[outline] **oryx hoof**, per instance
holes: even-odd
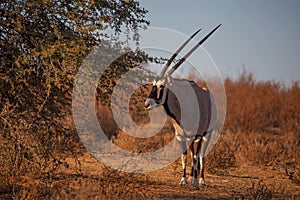
[[[205,178],[200,178],[200,185],[206,186],[204,185],[206,185],[204,179]]]
[[[200,188],[199,182],[197,178],[193,177],[192,183],[193,187],[196,187],[194,188],[199,190]]]
[[[188,184],[186,177],[182,177],[180,182],[179,185],[184,186]]]
[[[189,176],[188,181],[189,183],[193,184],[193,179],[194,177],[193,176]]]

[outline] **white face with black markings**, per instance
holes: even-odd
[[[165,98],[164,96],[166,80],[167,79],[163,78],[161,79],[156,79],[153,81],[153,85],[150,93],[147,99],[146,99],[144,108],[148,110],[152,110],[152,109],[162,105],[164,102]]]

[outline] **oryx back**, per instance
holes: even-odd
[[[216,116],[215,105],[213,98],[209,90],[201,88],[193,81],[183,80],[177,79],[173,79],[172,86],[168,87],[166,93],[166,99],[163,105],[168,115],[174,119],[174,120],[184,131],[185,136],[190,137],[197,135],[202,136],[203,133],[209,131],[213,128]],[[192,89],[196,98],[196,102],[191,103],[193,95],[189,94],[187,87],[192,88]],[[190,133],[189,130],[193,130],[196,125],[197,127],[197,133]],[[188,105],[183,110],[182,105]],[[184,118],[185,123],[181,123]],[[198,109],[195,108],[197,105]]]

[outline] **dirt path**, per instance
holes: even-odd
[[[181,170],[179,161],[173,163],[163,169],[145,174],[134,174],[132,175],[115,171],[103,172],[103,168],[96,160],[89,156],[85,155],[81,160],[83,173],[85,176],[85,181],[81,180],[78,184],[74,182],[71,187],[77,188],[84,187],[89,192],[84,192],[79,194],[75,192],[72,196],[78,199],[104,199],[97,196],[100,189],[107,195],[111,191],[112,193],[108,195],[108,199],[115,199],[114,193],[121,195],[121,199],[150,199],[268,199],[272,198],[279,199],[300,199],[300,186],[293,182],[286,174],[284,169],[276,169],[269,167],[263,167],[245,166],[229,169],[216,171],[213,173],[206,173],[206,186],[201,187],[200,190],[195,190],[191,185],[183,186],[178,186],[181,176]],[[103,191],[102,187],[106,187]]]
[[[181,170],[175,166],[174,166],[175,163],[166,168],[149,174],[151,178],[150,180],[159,180],[157,186],[153,185],[149,188],[156,197],[164,199],[217,199],[244,198],[261,197],[264,199],[269,199],[273,197],[278,198],[300,198],[300,187],[293,183],[285,174],[284,170],[279,170],[264,168],[245,166],[224,171],[219,171],[214,174],[206,173],[206,186],[201,187],[199,191],[195,190],[192,186],[183,187],[178,185],[181,175]]]

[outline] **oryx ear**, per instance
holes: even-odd
[[[172,86],[174,82],[173,78],[168,74],[166,74],[166,77],[165,75],[167,85]]]

